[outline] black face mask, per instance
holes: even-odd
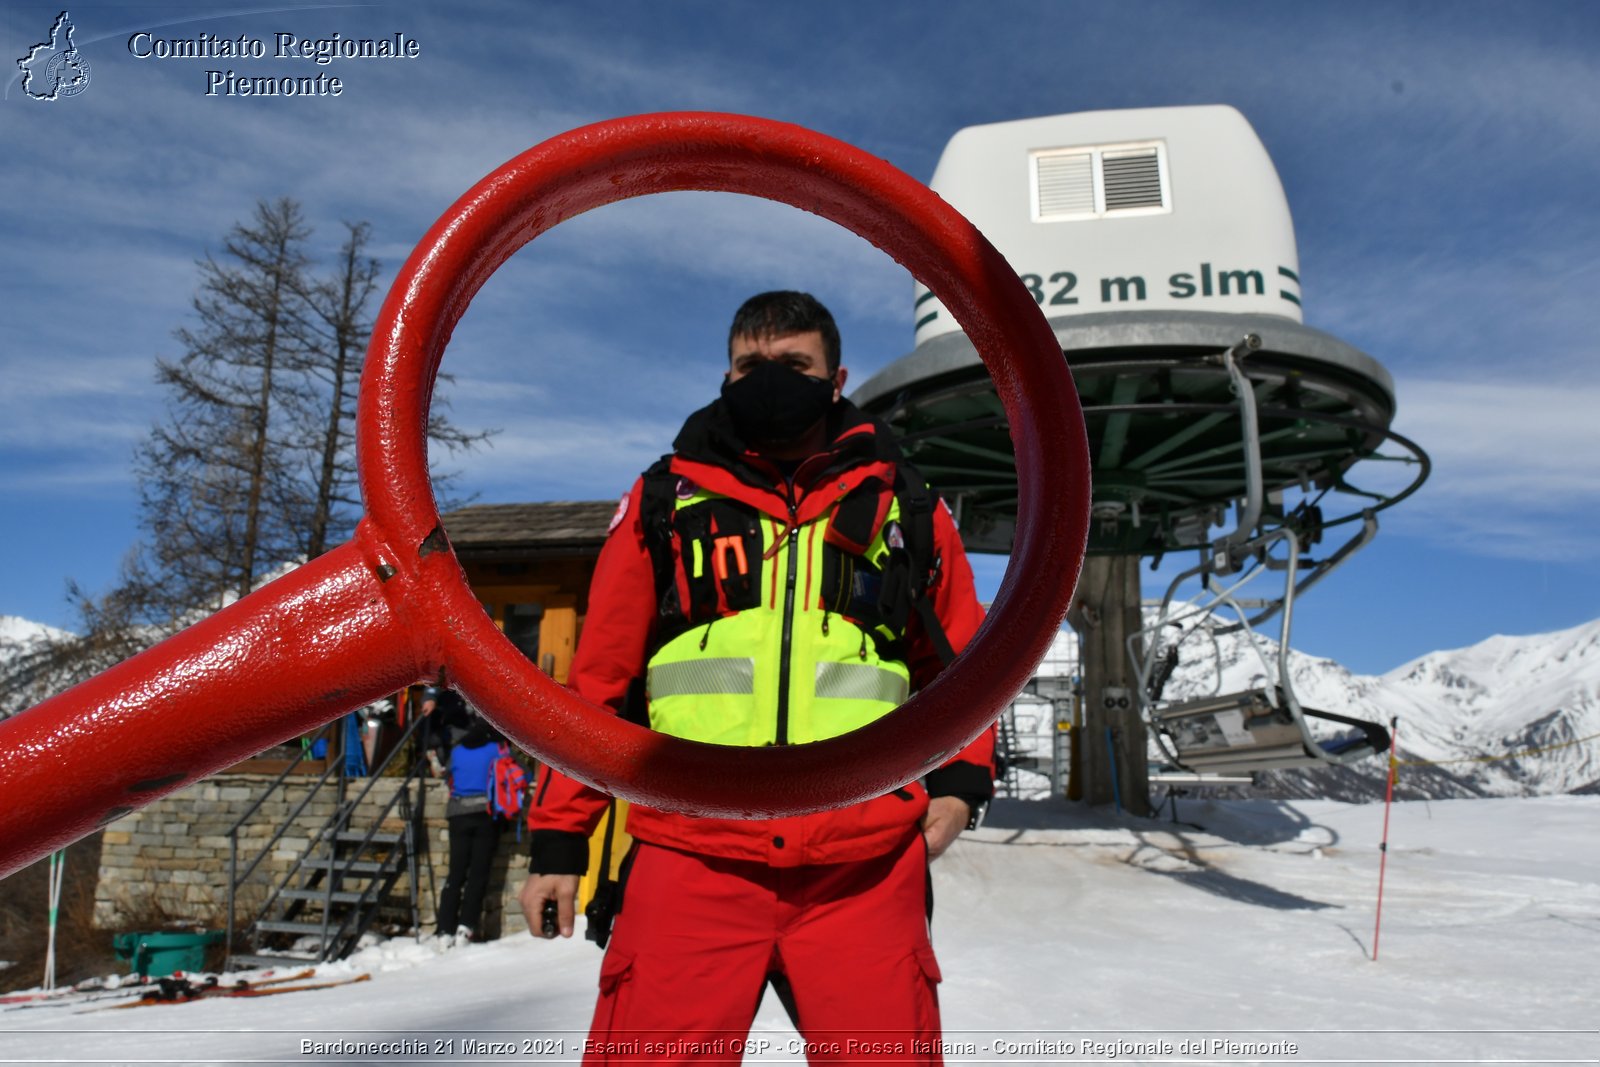
[[[737,381],[724,381],[721,397],[741,437],[749,445],[777,445],[797,440],[826,415],[834,402],[832,379],[813,378],[776,361],[762,360]]]

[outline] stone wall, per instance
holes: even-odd
[[[105,828],[95,902],[95,922],[101,928],[119,928],[163,918],[201,924],[211,929],[225,929],[229,877],[230,829],[254,802],[268,792],[273,777],[241,774],[208,778],[114,822]],[[336,794],[332,781],[309,802],[267,854],[240,893],[235,912],[237,925],[246,924],[265,895],[291,868],[335,810]],[[437,895],[445,887],[449,853],[445,784],[437,780],[425,782],[426,839],[418,860],[419,905],[424,933],[432,933]],[[488,938],[527,930],[514,896],[526,872],[526,846],[510,828],[501,837],[486,902],[482,934]],[[239,869],[244,869],[306,798],[316,780],[291,780],[269,797],[239,831]],[[403,779],[380,778],[357,810],[352,825],[365,831]],[[379,920],[409,929],[408,875],[401,875]],[[381,831],[400,831],[398,809],[391,811]],[[346,792],[353,799],[370,780],[351,779]]]

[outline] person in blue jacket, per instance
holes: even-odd
[[[440,898],[437,916],[437,936],[453,938],[456,945],[479,939],[481,916],[492,863],[502,823],[491,811],[489,791],[492,787],[493,766],[500,753],[501,736],[488,722],[475,714],[466,730],[449,750],[447,770],[451,794],[446,811],[450,852],[449,874]]]

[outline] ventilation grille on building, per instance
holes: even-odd
[[[1041,215],[1085,214],[1095,212],[1095,191],[1093,157],[1090,153],[1044,156],[1037,159],[1038,210]]]
[[[1132,153],[1103,156],[1103,166],[1106,210],[1111,211],[1134,208],[1162,207],[1163,203],[1160,161],[1154,148]]]
[[[1160,142],[1038,151],[1033,154],[1034,217],[1037,222],[1093,218],[1126,213],[1148,214],[1170,211],[1164,147]]]

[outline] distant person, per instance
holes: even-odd
[[[475,718],[463,697],[456,691],[446,686],[432,685],[422,690],[418,712],[422,719],[420,730],[421,745],[435,777],[443,777],[450,750],[473,726]]]
[[[473,715],[467,729],[449,749],[447,772],[451,794],[446,811],[449,841],[449,873],[440,897],[436,929],[437,937],[450,938],[457,945],[480,939],[483,904],[502,823],[491,811],[489,800],[494,764],[502,751],[502,737],[486,720]]]

